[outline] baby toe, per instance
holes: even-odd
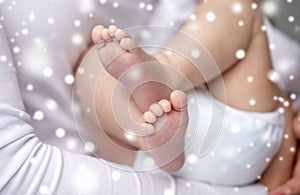
[[[115,32],[115,38],[119,41],[124,38],[128,38],[129,36],[129,35],[126,31],[119,29],[118,28]]]
[[[164,112],[162,107],[158,104],[152,104],[149,109],[149,111],[150,111],[155,115],[158,117],[163,115],[163,111]]]
[[[104,40],[106,40],[110,38],[108,31],[108,29],[106,28],[104,29],[103,29],[101,34]]]
[[[108,29],[108,34],[112,37],[113,37],[117,29],[118,28],[114,25],[110,25]]]
[[[151,123],[152,123],[156,122],[156,118],[155,114],[150,111],[148,111],[144,113],[143,116],[146,122]]]
[[[126,37],[128,38],[125,38],[121,39],[120,44],[123,49],[128,50],[136,48],[137,46],[134,40],[130,38]]]
[[[98,43],[103,40],[102,34],[102,30],[105,28],[101,25],[98,25],[94,27],[92,31],[92,39],[94,43]]]
[[[142,132],[141,133],[146,136],[149,135],[153,134],[155,131],[155,129],[153,125],[148,123],[143,123],[141,124],[142,130]]]
[[[170,101],[169,101],[165,99],[159,101],[159,105],[162,107],[163,111],[167,113],[171,111],[171,105]]]
[[[182,110],[186,109],[187,102],[187,98],[185,93],[183,91],[179,90],[176,90],[172,92],[170,96],[171,103],[173,108],[178,111],[184,111]]]

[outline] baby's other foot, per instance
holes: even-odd
[[[139,108],[142,112],[146,111],[152,103],[164,98],[168,97],[171,91],[168,87],[155,79],[151,81],[144,82],[143,80],[147,77],[152,78],[159,78],[166,77],[161,68],[158,69],[154,68],[153,64],[159,64],[156,58],[150,55],[146,54],[142,48],[138,47],[134,40],[130,37],[126,31],[119,29],[115,26],[110,26],[108,29],[100,25],[94,28],[92,34],[93,41],[97,44],[99,57],[106,70],[115,78],[121,81],[126,86],[129,91],[133,90],[132,95]],[[131,74],[128,71],[131,67],[135,66],[135,68],[131,70],[135,76],[127,76]],[[121,75],[126,72],[127,77],[120,79]]]
[[[144,52],[141,48],[137,46],[135,42],[129,35],[126,31],[120,29],[113,25],[109,26],[109,28],[105,28],[100,25],[95,27],[92,33],[93,42],[98,43],[98,51],[100,59],[106,69],[113,77],[118,78],[128,69],[134,65],[148,61],[156,60],[149,55]]]
[[[186,130],[188,122],[187,104],[187,100],[186,95],[182,91],[176,90],[171,93],[170,97],[170,101],[164,99],[164,100],[159,101],[159,103],[151,105],[148,111],[144,113],[144,118],[146,122],[152,124],[157,131],[152,135],[145,137],[142,144],[142,148],[152,157],[153,157],[157,165],[162,169],[169,172],[174,172],[180,169],[184,162],[184,142]]]

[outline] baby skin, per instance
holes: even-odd
[[[171,89],[160,83],[154,82],[149,82],[137,87],[132,94],[131,94],[140,110],[144,112],[143,117],[146,123],[141,125],[148,131],[155,131],[155,133],[149,136],[145,136],[138,144],[141,149],[148,152],[149,155],[152,156],[158,166],[162,169],[169,172],[174,172],[181,168],[184,162],[184,138],[187,126],[188,119],[186,107],[186,96],[182,91],[176,90],[172,92]],[[111,75],[117,79],[121,77],[123,73],[129,70],[132,66],[146,62],[158,62],[154,57],[147,54],[140,48],[136,44],[126,31],[119,29],[113,25],[108,28],[106,28],[100,25],[93,30],[93,41],[98,44],[98,53],[101,61],[105,68]],[[147,67],[143,66],[140,70],[143,70],[145,74],[148,74]],[[155,72],[151,74],[159,74]],[[126,85],[126,81],[122,83]]]
[[[134,41],[128,34],[126,31],[119,29],[116,26],[112,25],[108,28],[105,28],[101,25],[95,27],[92,34],[93,40],[95,43],[99,43],[98,46],[98,51],[100,59],[106,70],[114,77],[118,80],[120,77],[125,76],[131,72],[135,71],[142,71],[138,73],[143,77],[147,74],[157,75],[160,73],[153,68],[149,69],[149,64],[145,66],[142,64],[145,63],[158,62],[158,60],[154,57],[145,53],[142,49],[138,47]],[[140,110],[144,112],[147,111],[151,104],[158,101],[160,99],[168,98],[171,91],[168,87],[161,83],[151,81],[153,82],[148,82],[133,88],[132,96]],[[133,87],[130,87],[131,83],[134,85],[137,81],[130,81],[125,79],[121,79],[128,89]],[[130,71],[130,68],[135,65],[141,65],[141,67]]]
[[[112,76],[123,83],[127,88],[140,109],[144,112],[144,118],[148,125],[154,123],[154,128],[158,128],[161,120],[160,113],[156,113],[150,105],[162,99],[168,99],[171,91],[175,89],[185,90],[202,85],[207,84],[213,96],[217,99],[235,108],[252,112],[272,112],[280,106],[278,102],[272,101],[275,96],[282,96],[276,85],[270,81],[266,75],[272,68],[269,56],[268,44],[266,34],[261,29],[263,24],[259,11],[251,8],[251,1],[243,1],[229,0],[223,1],[211,0],[199,5],[195,12],[195,20],[188,21],[181,29],[184,33],[178,33],[166,47],[176,52],[171,53],[165,49],[154,55],[149,55],[139,48],[126,32],[114,26],[107,28],[100,26],[95,27],[92,33],[93,41],[98,44],[98,52],[100,60],[107,71]],[[274,159],[285,156],[284,163],[274,160],[266,171],[261,180],[271,190],[286,180],[290,175],[294,155],[287,152],[288,148],[296,146],[289,123],[287,123],[285,133],[290,135],[292,139],[284,140],[280,149]],[[171,89],[162,84],[151,82],[142,83],[136,89],[132,89],[132,83],[136,82],[135,77],[131,78],[126,74],[141,77],[146,77],[150,74],[157,74],[169,81],[168,86],[172,86]],[[134,74],[130,71],[145,63],[156,64],[159,62],[170,65],[184,76],[188,81],[169,72],[164,66],[153,68],[149,66],[143,66]],[[161,162],[161,158],[165,155],[172,152],[172,148],[167,148],[158,154],[152,154],[157,162]],[[231,9],[237,1],[242,8],[242,12],[236,13]],[[194,49],[199,50],[200,56],[192,59],[188,58]],[[176,133],[163,128],[152,136],[160,133]],[[285,110],[286,121],[290,122],[291,114]],[[169,122],[176,122],[176,117],[170,117]],[[240,20],[246,25],[239,26]],[[193,41],[183,34],[193,37]],[[202,47],[195,42],[199,42],[206,47]],[[214,19],[210,19],[209,14],[213,15]],[[226,97],[222,91],[225,87]],[[177,159],[180,163],[183,158]],[[166,126],[171,125],[165,121]],[[221,35],[215,32],[223,32]],[[207,56],[213,56],[212,60]],[[217,65],[217,71],[213,66]]]

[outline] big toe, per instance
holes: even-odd
[[[136,48],[137,46],[134,40],[128,37],[126,38],[122,38],[120,42],[120,45],[123,49],[128,50],[132,50]]]
[[[180,90],[176,90],[172,92],[170,96],[170,99],[173,109],[177,111],[184,111],[186,109],[187,105],[187,97],[185,93],[182,91]]]

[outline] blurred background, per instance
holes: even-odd
[[[261,3],[261,8],[264,13],[271,18],[273,23],[280,29],[291,37],[299,41],[300,43],[300,0],[266,0]]]

